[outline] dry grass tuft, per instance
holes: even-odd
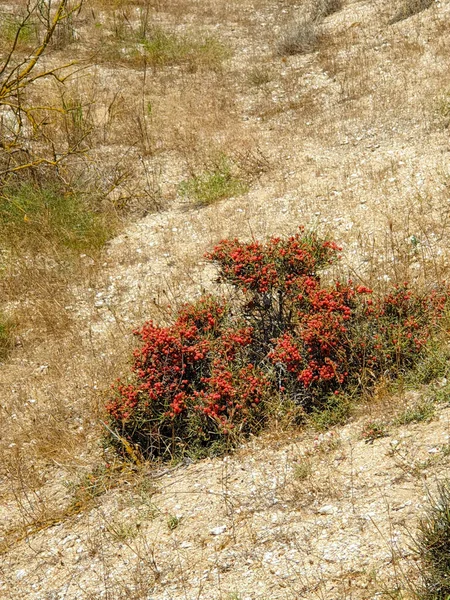
[[[313,52],[318,48],[319,36],[318,24],[315,19],[308,18],[304,18],[285,33],[278,45],[278,54],[283,56],[288,55],[307,54]]]
[[[6,359],[10,353],[14,345],[14,336],[15,324],[13,320],[9,317],[0,312],[0,362]]]
[[[434,4],[434,0],[403,0],[399,8],[389,22],[393,24],[406,19],[423,11],[430,7]]]
[[[324,18],[342,9],[342,0],[314,0],[311,5],[310,11],[318,18]]]

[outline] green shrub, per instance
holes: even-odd
[[[422,584],[417,593],[419,600],[447,600],[450,596],[450,483],[446,481],[439,485],[435,497],[431,498],[426,514],[419,523],[419,534],[417,540],[417,551],[422,564]]]
[[[413,366],[422,355],[444,311],[447,296],[445,292],[423,295],[412,292],[406,284],[379,298],[366,286],[354,286],[352,282],[322,285],[319,273],[338,259],[340,248],[333,242],[301,229],[299,233],[287,239],[273,238],[264,244],[255,241],[247,244],[234,240],[223,240],[206,256],[218,266],[220,280],[236,290],[232,301],[208,296],[183,307],[172,325],[163,328],[150,321],[135,333],[140,339],[140,347],[135,350],[131,378],[116,384],[107,408],[115,441],[131,456],[136,446],[144,456],[167,458],[185,453],[199,455],[220,451],[234,444],[241,436],[256,433],[266,424],[270,414],[270,397],[284,399],[289,411],[295,404],[305,413],[323,414],[326,423],[342,421],[349,410],[348,396],[375,384],[379,376],[393,376]],[[382,431],[374,426],[367,431],[367,439],[378,438]]]
[[[406,425],[412,423],[424,422],[428,422],[432,420],[435,414],[435,406],[433,401],[429,400],[423,399],[416,405],[406,409],[396,420],[396,423],[400,425]]]
[[[49,245],[55,248],[83,251],[94,251],[99,249],[111,235],[113,228],[106,216],[96,212],[88,206],[85,200],[75,192],[62,190],[57,187],[40,187],[24,183],[16,187],[3,189],[0,195],[0,223],[4,236],[3,242],[8,241],[15,246],[28,251],[34,248],[41,248]]]
[[[180,194],[194,203],[201,206],[206,206],[227,198],[244,194],[248,191],[248,187],[245,181],[232,173],[232,169],[228,160],[223,159],[214,167],[181,183],[179,187]]]
[[[427,385],[445,377],[450,377],[450,348],[441,340],[437,339],[428,345],[426,350],[421,358],[416,364],[413,370],[410,371],[405,378],[405,383],[416,387],[419,385]]]
[[[334,426],[344,424],[349,418],[352,412],[353,404],[352,398],[343,393],[339,393],[338,395],[333,394],[326,398],[324,400],[322,404],[314,408],[310,416],[309,421],[312,426],[319,431],[325,431]]]

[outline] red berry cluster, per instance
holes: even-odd
[[[254,421],[268,381],[264,373],[250,362],[245,349],[252,344],[252,327],[240,326],[230,318],[227,304],[210,296],[201,298],[197,303],[184,306],[172,326],[162,328],[150,321],[134,333],[141,339],[141,346],[134,351],[134,361],[132,367],[134,382],[125,384],[119,381],[113,386],[115,393],[106,408],[115,427],[120,429],[121,435],[139,444],[144,452],[149,450],[153,455],[164,454],[168,449],[167,440],[173,440],[180,445],[192,442],[192,437],[208,442],[237,428],[244,430]],[[176,450],[172,444],[169,452]]]
[[[152,456],[172,454],[194,447],[209,448],[222,438],[230,439],[232,433],[250,433],[259,428],[266,418],[266,398],[275,395],[292,398],[306,410],[323,405],[332,394],[338,394],[349,385],[369,385],[378,374],[410,367],[423,350],[445,308],[448,294],[435,292],[427,295],[414,294],[406,285],[395,288],[385,298],[376,298],[370,288],[349,282],[325,286],[320,282],[320,271],[337,261],[340,248],[334,243],[302,230],[288,239],[273,238],[265,244],[258,242],[242,243],[237,240],[223,240],[207,256],[218,265],[221,280],[238,288],[241,293],[233,306],[229,306],[223,299],[207,296],[182,308],[173,324],[164,328],[150,321],[136,332],[141,344],[135,351],[131,381],[116,383],[113,397],[106,407],[113,427],[128,441],[140,445],[141,451]]]
[[[320,269],[334,262],[337,258],[337,252],[342,249],[331,241],[319,239],[315,233],[305,233],[304,228],[300,228],[300,232],[284,240],[278,237],[270,239],[266,245],[256,241],[245,245],[237,240],[223,240],[206,256],[220,266],[220,278],[235,285],[243,290],[263,294],[279,291],[295,293],[297,286],[310,276],[314,277]]]

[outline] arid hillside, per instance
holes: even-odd
[[[375,385],[346,401],[298,418],[273,401],[268,426],[258,435],[246,435],[232,452],[197,460],[190,456],[169,462],[144,460],[137,450],[115,452],[105,410],[114,381],[127,375],[135,342],[133,331],[148,320],[169,324],[180,306],[218,288],[216,267],[204,257],[221,239],[236,238],[247,241],[294,235],[301,224],[339,243],[341,259],[325,272],[325,279],[350,279],[380,295],[407,280],[412,289],[432,294],[449,280],[450,240],[450,3],[446,0],[105,0],[35,2],[0,0],[0,598],[15,600],[258,600],[414,598],[436,600],[446,596],[420,596],[424,566],[415,539],[431,499],[448,476],[450,444],[448,315],[420,362],[394,380],[384,372]]]

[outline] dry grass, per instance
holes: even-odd
[[[401,21],[419,13],[430,7],[434,4],[434,0],[402,0],[402,1],[397,11],[391,19],[390,22],[392,24]]]
[[[303,18],[288,31],[284,35],[278,45],[278,53],[281,55],[290,55],[305,54],[313,52],[317,49],[319,41],[319,35],[318,26],[315,19],[307,18]]]

